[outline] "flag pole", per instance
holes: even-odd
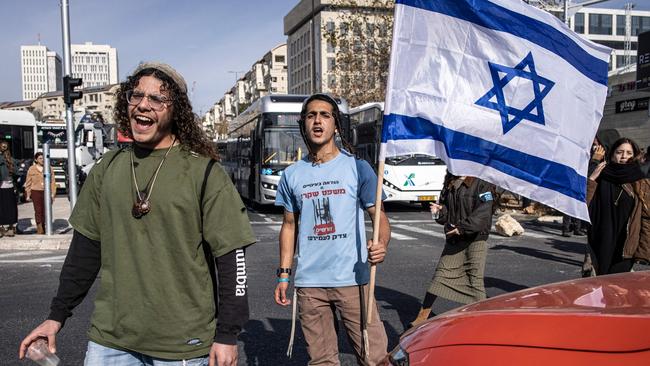
[[[373,244],[379,242],[379,228],[381,215],[382,199],[383,174],[385,161],[385,146],[382,144],[380,148],[379,164],[377,170],[377,180],[375,206],[375,211],[373,221]],[[374,303],[374,291],[376,279],[377,264],[371,264],[370,269],[370,275],[368,287],[368,295],[366,309],[367,318],[366,322],[363,326],[365,355],[369,355],[369,347],[367,327],[371,322],[373,313],[372,311]]]

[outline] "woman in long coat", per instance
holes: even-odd
[[[587,195],[591,225],[588,235],[588,241],[595,272],[598,275],[630,271],[637,260],[650,261],[650,226],[648,220],[650,200],[650,185],[637,160],[640,154],[640,149],[634,141],[628,138],[621,138],[612,145],[606,161],[600,164],[589,177]]]

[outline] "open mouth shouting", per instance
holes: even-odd
[[[132,119],[132,123],[131,124],[134,131],[134,133],[145,133],[151,129],[153,127],[154,123],[153,119],[149,117],[142,115],[137,114],[139,115],[135,115]]]
[[[314,126],[312,129],[312,135],[317,138],[322,136],[324,131],[322,127]]]

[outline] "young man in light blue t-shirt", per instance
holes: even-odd
[[[379,242],[366,241],[363,209],[374,219],[377,177],[367,162],[357,159],[350,152],[337,148],[335,138],[341,127],[341,118],[337,102],[326,94],[315,94],[308,98],[303,105],[300,124],[301,132],[309,150],[309,156],[286,169],[279,184],[275,205],[284,206],[284,217],[280,235],[280,266],[277,271],[278,281],[274,298],[279,305],[288,306],[291,302],[286,293],[295,253],[297,262],[296,266],[295,285],[300,319],[312,365],[339,365],[334,309],[338,310],[360,365],[376,365],[387,352],[387,337],[376,307],[372,311],[372,322],[368,326],[369,353],[363,358],[362,317],[369,278],[369,263],[383,262],[390,235],[390,229],[386,214],[380,212]],[[344,146],[351,151],[346,141],[342,138]]]

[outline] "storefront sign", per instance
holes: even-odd
[[[622,113],[638,111],[643,110],[648,110],[649,107],[650,97],[641,98],[628,100],[616,102],[616,113]]]

